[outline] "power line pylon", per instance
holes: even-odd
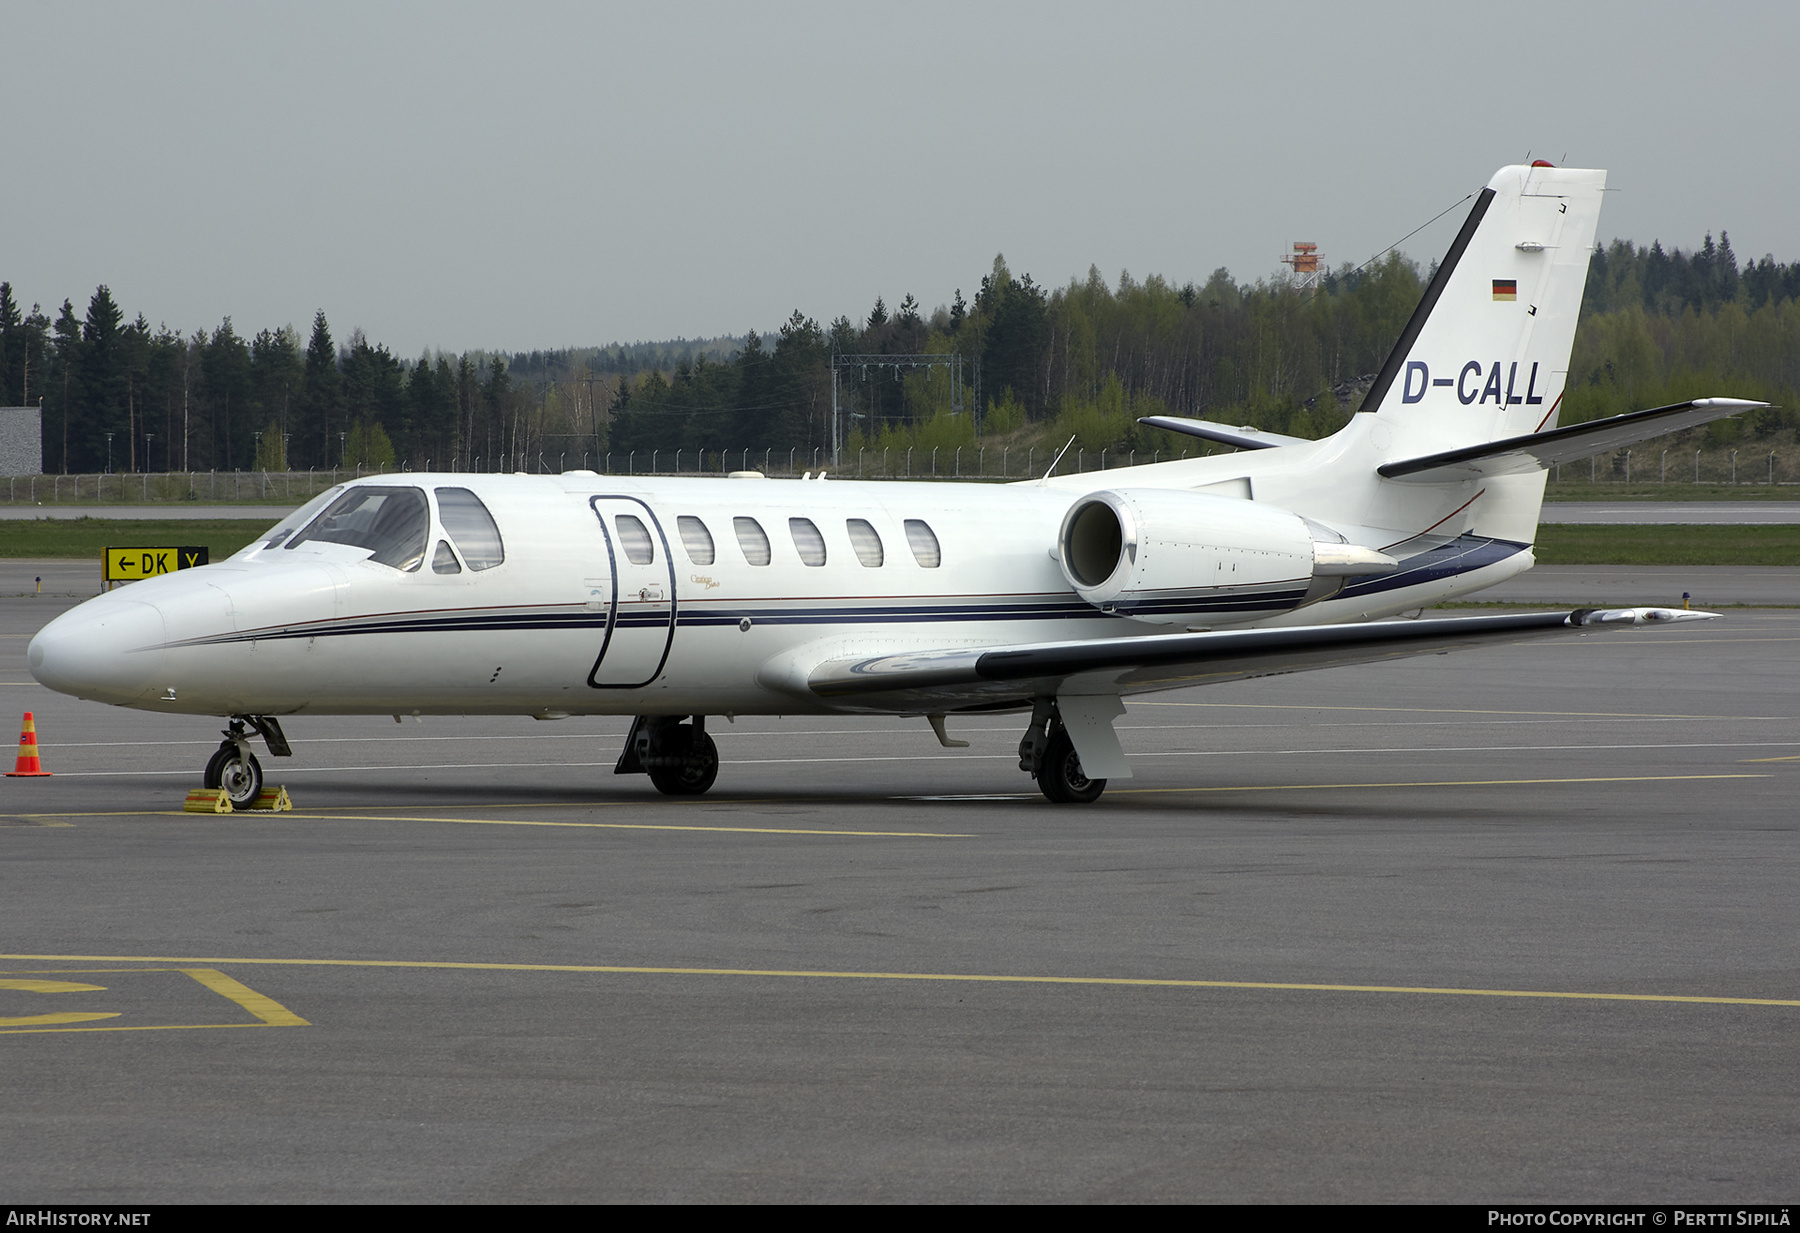
[[[962,358],[959,353],[844,354],[833,351],[831,359],[832,389],[832,420],[831,439],[833,467],[840,467],[843,436],[840,411],[839,374],[842,369],[861,369],[865,377],[869,368],[893,368],[897,377],[900,369],[908,369],[946,367],[951,375],[951,414],[960,414],[964,408],[962,398]]]

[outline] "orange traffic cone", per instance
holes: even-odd
[[[15,771],[5,773],[7,777],[30,777],[49,776],[53,774],[41,768],[36,737],[33,713],[27,711],[23,716],[19,748]]]

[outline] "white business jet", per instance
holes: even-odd
[[[772,481],[750,472],[719,479],[629,479],[579,471],[553,475],[399,474],[333,487],[228,561],[136,583],[90,600],[47,625],[28,647],[33,676],[65,694],[156,712],[226,716],[230,726],[203,779],[245,805],[263,785],[251,738],[288,757],[281,719],[301,715],[634,715],[618,768],[675,795],[705,793],[719,769],[707,716],[868,712],[925,717],[946,747],[948,714],[1028,713],[1019,764],[1052,802],[1088,802],[1131,771],[1111,726],[1126,695],[1506,641],[1705,616],[1652,607],[1405,621],[1379,621],[1479,590],[1529,568],[1547,467],[1766,404],[1712,398],[1565,428],[1555,426],[1606,175],[1539,164],[1502,168],[1479,197],[1357,415],[1319,442],[1170,416],[1147,422],[1239,448],[1234,453],[1011,484]]]

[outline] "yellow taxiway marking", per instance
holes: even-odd
[[[49,975],[91,975],[97,972],[134,973],[179,972],[241,1007],[260,1022],[254,1023],[218,1023],[130,1025],[79,1028],[56,1025],[123,1017],[122,1012],[62,1012],[28,1016],[0,1018],[0,1034],[23,1034],[50,1031],[143,1031],[208,1029],[271,1026],[275,1027],[310,1026],[309,1022],[273,1000],[212,967],[177,967],[85,968],[8,974],[10,979],[0,979],[0,988],[34,992],[104,991],[105,986],[41,979]],[[64,956],[47,956],[50,960],[82,962],[183,963],[179,960],[142,960],[134,958],[87,960]],[[2,956],[10,960],[22,956]]]
[[[522,819],[483,819],[460,817],[422,816],[364,813],[350,814],[325,814],[296,809],[287,814],[290,819],[384,822],[388,821],[535,827],[708,832],[849,837],[966,838],[976,836],[968,833],[845,830],[824,828],[791,828],[678,824],[575,822]],[[137,810],[14,815],[22,818],[115,817],[157,817],[192,818],[196,816],[177,810]],[[251,811],[220,815],[200,815],[211,820],[273,817]],[[767,800],[723,802],[733,804],[773,804],[801,798],[781,798]],[[551,803],[540,807],[581,808],[581,803]],[[616,806],[621,802],[598,802],[594,805]],[[507,806],[503,808],[519,808],[535,806]],[[468,808],[492,807],[475,805]]]
[[[1477,988],[1428,986],[1126,977],[781,969],[539,964],[485,962],[219,957],[109,956],[0,954],[0,959],[65,962],[128,962],[230,966],[244,965],[585,974],[707,976],[768,978],[1202,989],[1230,989],[1313,992],[1400,994],[1507,998],[1800,1007],[1800,999]]]
[[[1654,645],[1661,646],[1666,645],[1689,644],[1704,642],[1708,644],[1738,644],[1800,641],[1800,638],[1785,636],[1754,636],[1752,637],[1716,637],[1710,638],[1688,637],[1658,637]],[[1595,647],[1618,646],[1629,646],[1630,644],[1615,640],[1591,644]]]
[[[971,834],[926,832],[844,830],[821,828],[788,828],[679,824],[569,822],[521,819],[490,819],[364,814],[317,814],[295,810],[293,816],[322,820],[431,822],[476,825],[495,825],[605,829],[708,832],[865,837],[911,837],[952,838],[975,837]]]
[[[0,1027],[40,1027],[115,1018],[121,1017],[119,1012],[92,1012],[72,1011],[0,1017]],[[87,983],[36,978],[0,979],[0,990],[11,990],[37,993],[102,992],[106,987]]]
[[[1791,755],[1787,756],[1749,759],[1741,759],[1740,761],[1746,763],[1759,763],[1800,761],[1800,755]]]
[[[249,988],[231,977],[211,968],[182,968],[183,972],[204,986],[241,1006],[249,1013],[270,1026],[308,1026],[308,1022],[273,1000]]]
[[[789,828],[706,825],[570,822],[521,819],[489,819],[379,814],[321,814],[294,809],[287,817],[294,819],[384,822],[389,821],[481,825],[824,836],[847,837],[976,838],[976,833],[842,830],[822,828]],[[1674,782],[1771,777],[1762,773],[1717,773],[1692,775],[1572,777],[1445,781],[1407,781],[1352,783],[1312,783],[1113,788],[1108,795],[1462,787],[1641,782]],[[169,810],[103,811],[46,815],[15,815],[26,818],[53,817],[158,817],[191,818],[195,815]],[[1032,799],[1033,793],[993,793],[944,797],[884,796],[870,799],[951,800]],[[814,798],[776,798],[743,803],[822,803]],[[584,805],[553,803],[507,807],[580,808]],[[252,814],[202,815],[215,820],[265,816]],[[1790,758],[1739,760],[1745,762],[1800,760],[1800,755]]]
[[[1547,778],[1453,781],[1411,781],[1374,783],[1292,784],[1111,789],[1115,793],[1212,793],[1335,789],[1382,789],[1436,787],[1510,786],[1595,783],[1644,782],[1761,778],[1770,776],[1754,773],[1725,773],[1698,775]]]
[[[24,979],[0,979],[0,989],[43,993],[104,991],[104,986],[76,982],[26,978]]]
[[[1130,698],[1128,707],[1174,707],[1216,709],[1258,709],[1324,711],[1351,711],[1359,713],[1403,713],[1500,715],[1557,718],[1679,719],[1696,720],[1769,720],[1791,718],[1787,716],[1729,716],[1627,712],[1574,712],[1496,709],[1319,705],[1298,703],[1292,704],[1264,704],[1157,701]]]

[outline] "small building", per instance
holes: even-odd
[[[36,406],[0,407],[0,476],[16,476],[37,475],[43,472],[42,457],[41,408]]]

